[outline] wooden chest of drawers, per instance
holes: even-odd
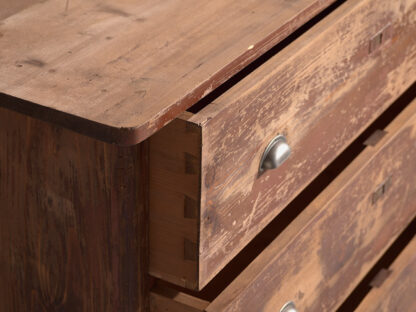
[[[285,311],[414,311],[416,303],[414,277],[416,197],[416,0],[358,0],[142,1],[48,0],[16,1],[0,0],[0,303],[0,311],[173,311]],[[392,260],[384,270],[378,269],[389,256]]]

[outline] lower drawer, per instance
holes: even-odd
[[[407,311],[411,312],[416,310],[416,238],[414,238],[389,268],[389,275],[385,281],[379,286],[372,289],[356,310],[359,312],[384,312],[399,311],[403,312]]]
[[[166,292],[155,289],[151,298],[152,311],[209,311],[213,312],[232,311],[277,311],[289,301],[293,301],[300,311],[333,311],[340,305],[416,214],[416,99],[392,122],[382,132],[368,140],[369,146],[310,204],[300,214],[228,287],[211,302],[205,302],[176,291]]]

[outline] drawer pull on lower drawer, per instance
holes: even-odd
[[[282,135],[278,135],[270,142],[265,151],[260,162],[259,175],[268,170],[277,168],[285,162],[288,158],[291,152],[291,149],[287,142],[286,138]]]
[[[291,301],[289,302],[288,302],[281,308],[280,312],[298,312],[296,308],[294,303]]]

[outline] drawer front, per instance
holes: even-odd
[[[386,280],[379,286],[372,289],[356,310],[358,312],[373,312],[412,311],[416,311],[416,238],[413,239],[397,258],[389,269],[389,274]]]
[[[349,0],[306,33],[220,97],[196,114],[188,114],[172,123],[153,137],[150,143],[150,191],[150,270],[153,275],[185,287],[201,289],[258,233],[371,122],[378,116],[413,82],[416,76],[416,24],[415,17],[416,5],[413,0]],[[282,166],[259,175],[259,164],[267,145],[278,134],[284,134],[293,152]]]
[[[334,311],[346,298],[403,230],[416,215],[416,99],[386,128],[387,134],[377,145],[368,147],[296,218],[282,234],[277,237],[208,307],[207,311],[278,311],[287,301],[294,301],[300,311]]]

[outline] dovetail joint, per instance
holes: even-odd
[[[193,261],[197,261],[198,257],[198,251],[197,244],[185,238],[184,241],[184,259],[187,260]]]
[[[381,269],[370,283],[370,286],[374,288],[379,288],[390,275],[392,272],[393,271],[384,268],[382,269]]]
[[[197,174],[198,172],[198,167],[197,169],[198,164],[197,157],[185,152],[184,154],[185,162],[185,173],[188,174]]]
[[[371,136],[366,139],[363,144],[366,146],[376,146],[382,139],[387,133],[387,132],[383,130],[378,129],[372,133]]]
[[[189,219],[198,219],[198,214],[199,206],[197,201],[187,196],[185,196],[184,201],[184,218]]]

